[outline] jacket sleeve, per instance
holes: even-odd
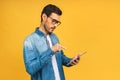
[[[24,55],[24,61],[26,69],[27,72],[31,75],[32,75],[39,71],[43,66],[44,65],[48,63],[51,59],[51,56],[54,55],[54,54],[50,48],[46,50],[46,51],[42,53],[43,54],[39,56],[37,52],[34,48],[30,40],[25,40],[24,44],[23,55],[24,53],[23,57]]]
[[[72,66],[70,63],[70,62],[72,59],[65,56],[63,51],[61,51],[62,53],[62,63],[63,65],[68,67]]]

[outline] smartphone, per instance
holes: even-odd
[[[79,55],[81,56],[83,55],[88,52],[86,51],[82,53]]]
[[[83,55],[88,52],[86,51],[82,53],[77,57],[77,61],[78,60],[81,58],[79,57]],[[70,61],[67,65],[68,65],[72,63]],[[74,61],[76,62],[76,58]]]
[[[82,53],[77,57],[77,61],[78,60],[81,58],[79,57],[83,55],[88,52],[86,51]],[[76,58],[74,61],[76,62]]]

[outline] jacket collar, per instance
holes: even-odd
[[[44,33],[40,30],[39,31],[39,27],[37,27],[35,31],[35,33],[36,33],[40,36],[46,37],[46,34]],[[53,44],[53,45],[57,43],[59,43],[59,41],[56,41],[55,35],[52,33],[53,34],[49,34],[52,42]]]
[[[46,36],[43,32],[39,30],[39,27],[37,27],[35,31],[35,33],[36,33],[40,36]]]

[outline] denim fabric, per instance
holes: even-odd
[[[26,38],[24,42],[24,46],[23,53],[24,61],[26,69],[26,70],[31,76],[31,80],[55,80],[54,73],[51,60],[51,58],[54,54],[56,56],[57,64],[58,64],[58,68],[60,75],[61,80],[65,80],[63,68],[63,65],[68,67],[72,65],[67,64],[69,63],[71,59],[65,56],[63,52],[64,51],[62,51],[55,53],[51,50],[51,49],[47,44],[46,39],[46,35],[37,28],[35,31],[36,32],[34,32],[27,37]],[[53,32],[51,35],[50,33],[50,37],[53,45],[56,45],[54,44],[59,43],[59,41],[57,37]]]

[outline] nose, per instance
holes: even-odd
[[[52,27],[57,27],[57,25],[56,24],[52,24]]]
[[[55,29],[56,27],[54,24],[53,28]]]
[[[55,29],[57,27],[54,25],[50,28]]]

